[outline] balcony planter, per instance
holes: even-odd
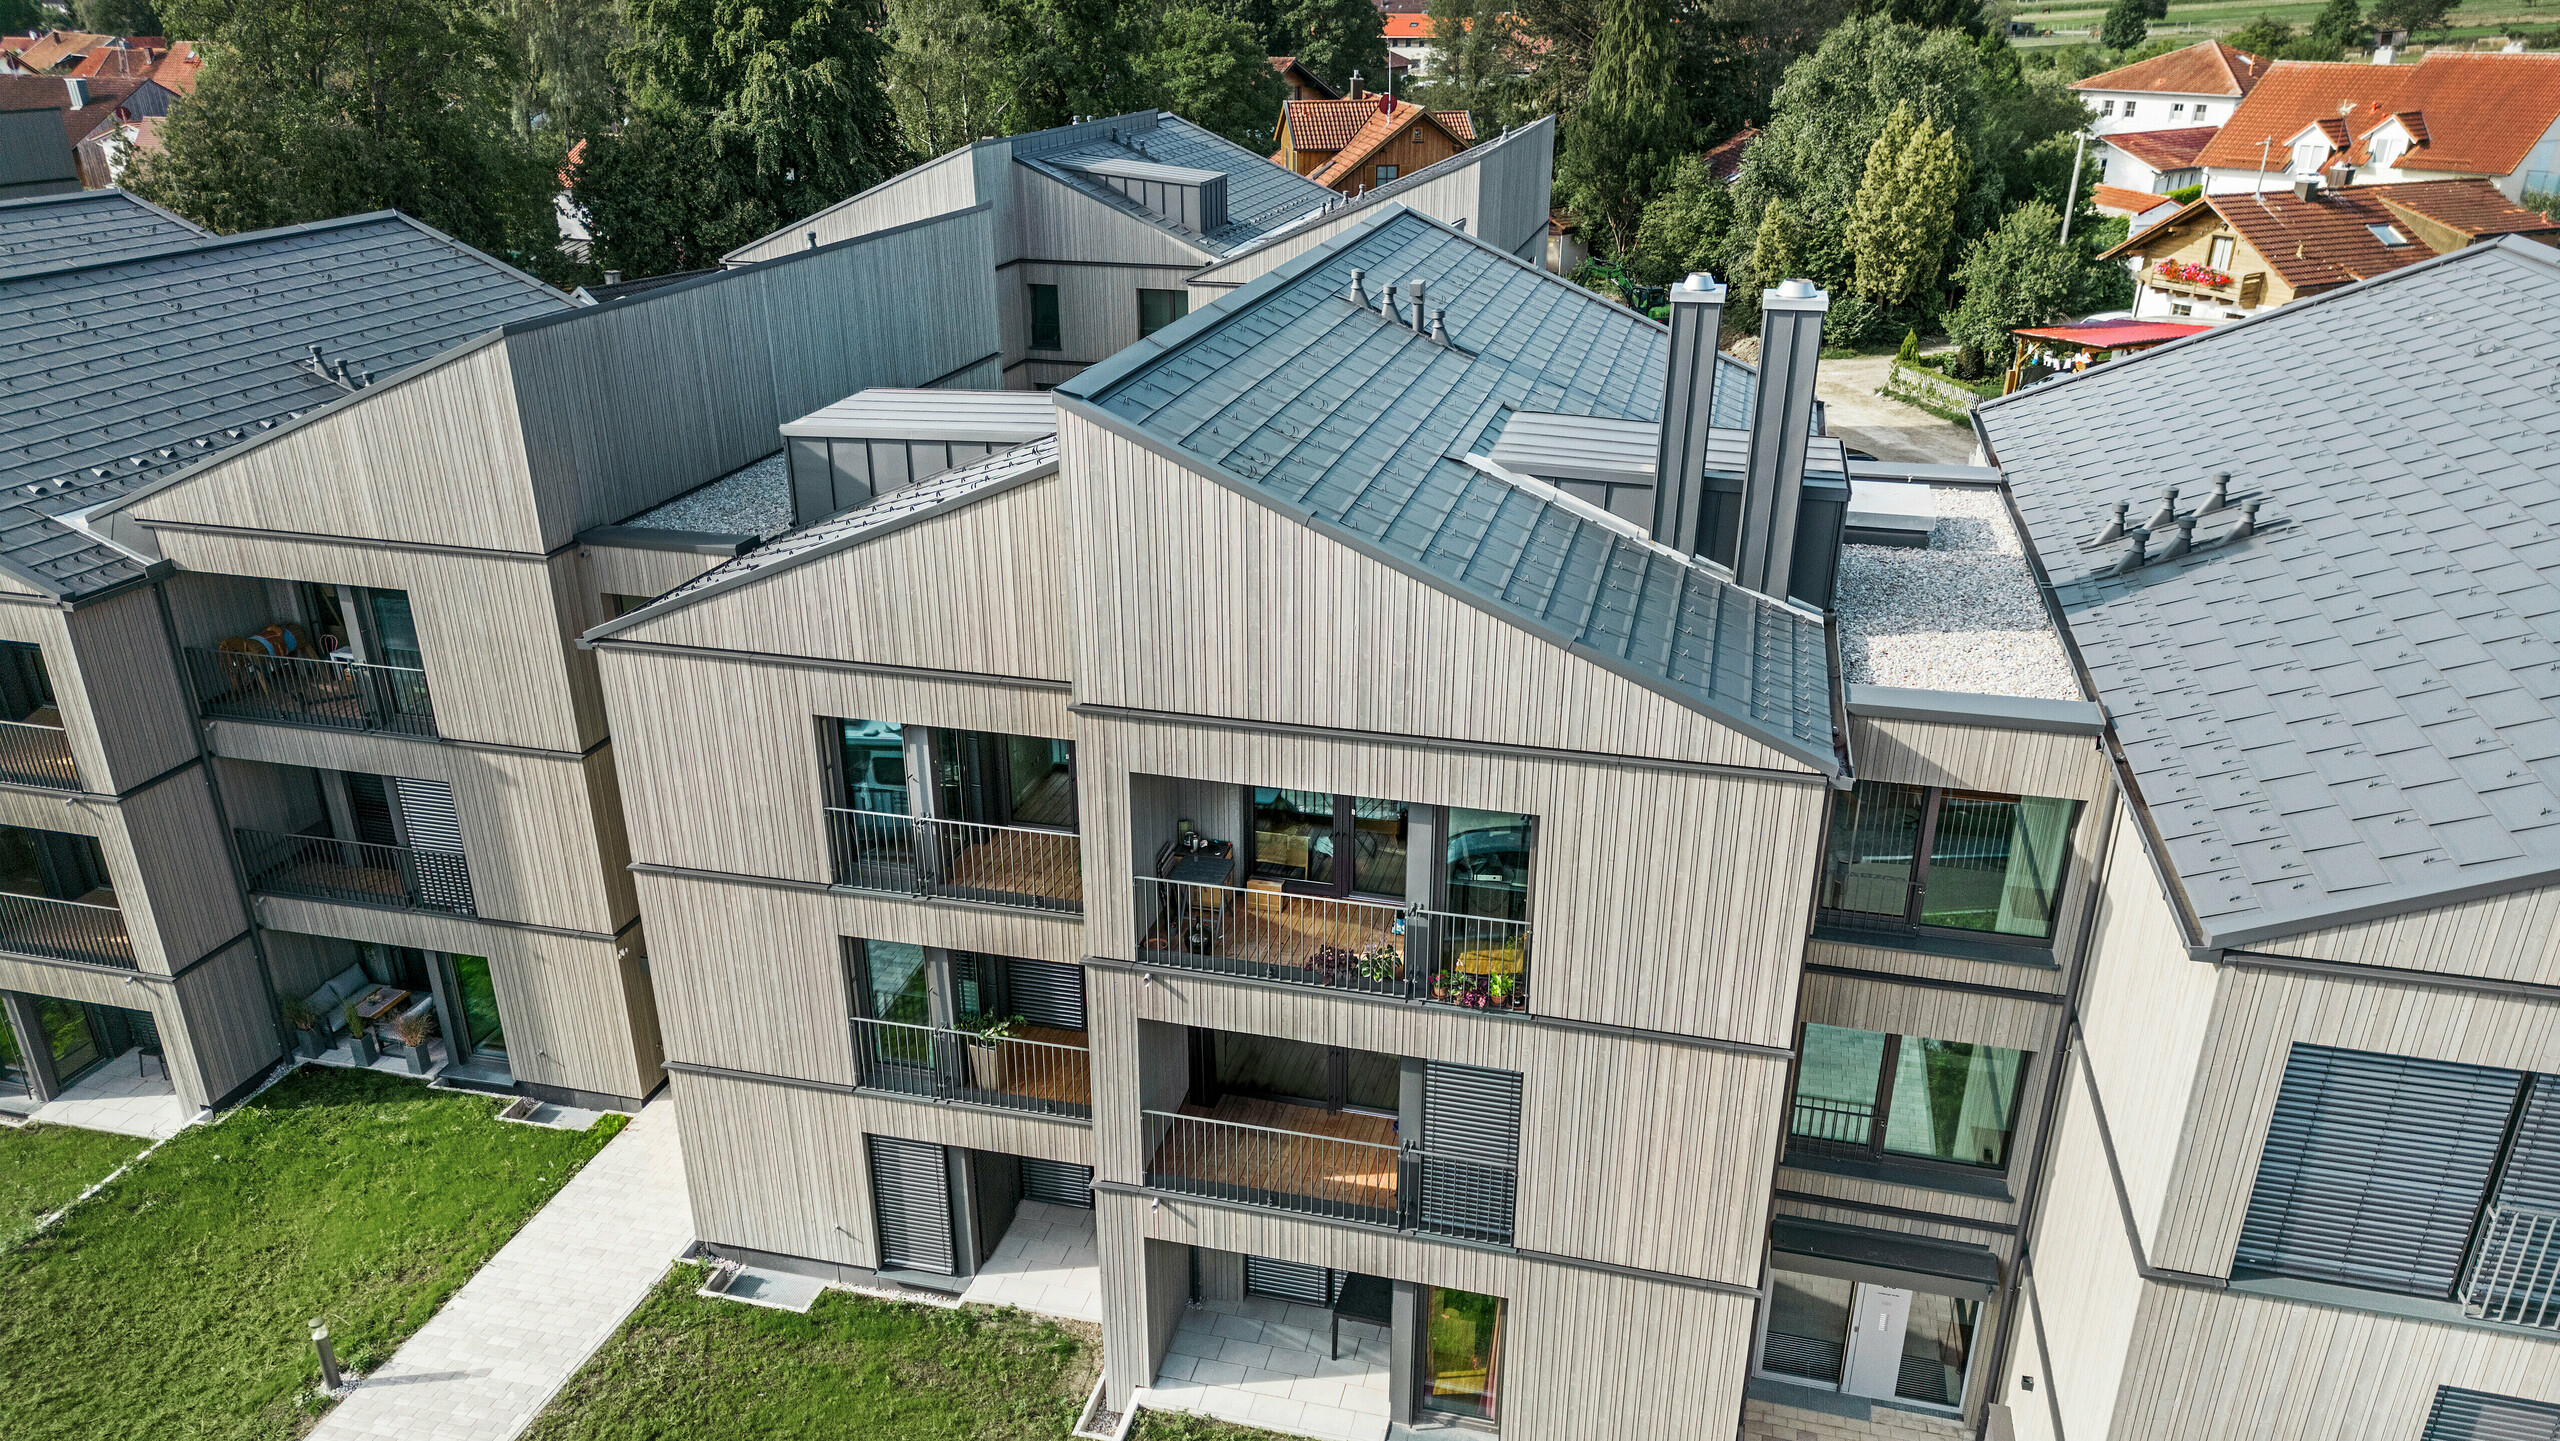
[[[435,1032],[432,1017],[424,1012],[413,1012],[400,1016],[393,1024],[394,1033],[402,1044],[410,1074],[423,1076],[428,1072],[430,1064],[428,1045]]]
[[[1005,1017],[985,1021],[968,1031],[965,1049],[971,1085],[976,1089],[993,1091],[1003,1089],[1003,1061],[1000,1043],[1024,1023],[1020,1017]]]
[[[295,1032],[294,1051],[302,1058],[315,1058],[326,1048],[318,1029],[318,1016],[307,1000],[299,996],[288,995],[279,1002],[279,1010],[287,1026]]]
[[[356,1001],[350,1000],[344,1008],[343,1014],[355,1063],[360,1066],[369,1067],[377,1060],[377,1052]]]

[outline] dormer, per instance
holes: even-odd
[[[2428,144],[2426,127],[2422,111],[2408,111],[2392,114],[2367,131],[2360,139],[2369,165],[2377,169],[2394,167],[2403,156]]]
[[[2287,142],[2291,158],[2290,173],[2297,177],[2317,177],[2326,166],[2331,155],[2346,148],[2350,138],[2343,119],[2332,117],[2313,121],[2305,126]]]
[[[1163,164],[1133,155],[1128,157],[1108,156],[1063,163],[1118,192],[1178,227],[1204,235],[1223,229],[1227,223],[1227,177],[1223,172]]]

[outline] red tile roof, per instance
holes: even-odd
[[[2395,114],[2416,116],[2411,133],[2424,139],[2394,162],[2393,170],[2499,176],[2512,174],[2540,138],[2560,121],[2560,55],[2431,52],[2415,67],[2278,61],[2199,157],[2204,166],[2247,170],[2259,164],[2260,141],[2271,138],[2269,169],[2281,168],[2277,153],[2296,135],[2316,122],[2357,165],[2367,163],[2366,137]]]
[[[179,40],[171,43],[149,77],[164,88],[179,96],[192,95],[202,63],[202,56],[192,41]]]
[[[2200,154],[2217,132],[2218,127],[2207,126],[2173,130],[2113,133],[2102,137],[2103,141],[2157,171],[2168,171],[2196,168]]]
[[[1384,33],[1387,40],[1409,39],[1429,40],[1432,34],[1431,21],[1427,13],[1390,13],[1384,17]]]
[[[1356,99],[1290,101],[1285,108],[1291,144],[1301,152],[1326,153],[1340,150],[1378,112],[1375,98]]]
[[[2213,39],[2071,83],[2068,89],[2094,91],[2129,91],[2238,97],[2247,95],[2268,70],[2268,62]]]
[[[1760,127],[1746,126],[1735,134],[1706,151],[1703,157],[1714,180],[1729,182],[1736,178],[1742,166],[1745,150],[1762,132]]]
[[[1317,183],[1330,186],[1371,162],[1389,142],[1418,124],[1432,124],[1448,132],[1448,125],[1416,104],[1397,100],[1390,109],[1372,105],[1368,121],[1321,168],[1308,177]],[[1451,138],[1463,149],[1468,142],[1466,138],[1451,132]]]
[[[114,116],[115,109],[148,81],[129,77],[105,77],[82,81],[90,103],[73,110],[64,76],[0,74],[0,110],[51,109],[63,111],[66,137],[75,146]]]
[[[2319,190],[2311,200],[2298,200],[2290,190],[2203,197],[2167,220],[2117,246],[2109,256],[2155,241],[2165,228],[2208,206],[2296,292],[2324,290],[2403,267],[2439,253],[2409,228],[2409,214],[2421,215],[2455,230],[2468,241],[2513,233],[2547,241],[2560,239],[2560,223],[2512,205],[2486,180],[2457,180]],[[2392,226],[2408,239],[2406,244],[2391,245],[2367,228],[2376,225]]]
[[[88,32],[54,30],[45,33],[19,53],[19,60],[28,70],[40,73],[51,70],[65,62],[113,39],[106,35]]]
[[[2130,216],[2141,214],[2163,205],[2174,203],[2167,196],[2122,187],[2100,184],[2095,187],[2094,204],[2100,211]]]
[[[1340,92],[1292,56],[1266,57],[1273,70],[1285,79],[1293,78],[1306,84],[1328,97],[1337,97]]]
[[[1431,117],[1463,145],[1472,145],[1477,137],[1470,112],[1465,111],[1432,111]]]
[[[144,47],[128,46],[124,47],[103,47],[91,50],[65,73],[80,77],[124,77],[147,78],[164,52]]]

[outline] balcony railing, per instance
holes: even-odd
[[[234,719],[315,725],[339,729],[431,737],[437,734],[425,671],[414,668],[230,652],[192,646],[187,653],[197,699],[206,715]]]
[[[81,787],[64,727],[19,721],[0,721],[0,780],[57,790],[78,791]]]
[[[1794,1100],[1789,1139],[1791,1145],[1810,1143],[1812,1149],[1843,1147],[1865,1149],[1872,1138],[1875,1108],[1871,1102],[1845,1101],[1799,1096]]]
[[[1410,907],[1141,877],[1134,879],[1139,958],[1192,969],[1490,1010],[1526,1010],[1530,928],[1527,922]]]
[[[1153,1143],[1145,1181],[1153,1189],[1413,1231],[1509,1245],[1516,1211],[1517,1169],[1431,1153],[1420,1148],[1300,1132],[1148,1109],[1141,1113]]]
[[[1080,836],[1070,832],[979,824],[871,810],[828,808],[827,819],[835,884],[854,889],[960,900],[1065,913],[1082,912]]]
[[[1079,1118],[1091,1118],[1090,1054],[1082,1042],[1048,1037],[1074,1037],[1078,1033],[1038,1028],[1035,1035],[988,1040],[963,1031],[856,1017],[851,1021],[860,1087],[955,1102]]]
[[[131,970],[136,966],[131,940],[122,911],[115,905],[0,892],[0,950]]]
[[[465,856],[457,851],[384,845],[243,829],[238,834],[252,891],[266,894],[463,915],[477,915]]]
[[[2548,1331],[2560,1330],[2560,1211],[2497,1204],[2489,1209],[2462,1294],[2465,1313],[2471,1317]]]

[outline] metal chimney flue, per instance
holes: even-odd
[[[1797,528],[1814,412],[1816,375],[1829,296],[1809,280],[1790,279],[1762,293],[1763,332],[1742,499],[1735,577],[1739,584],[1771,597],[1786,598],[1793,575]]]
[[[1706,272],[1695,272],[1669,290],[1671,341],[1658,439],[1652,539],[1687,556],[1702,549],[1706,497],[1704,475],[1717,369],[1717,342],[1727,289]]]

